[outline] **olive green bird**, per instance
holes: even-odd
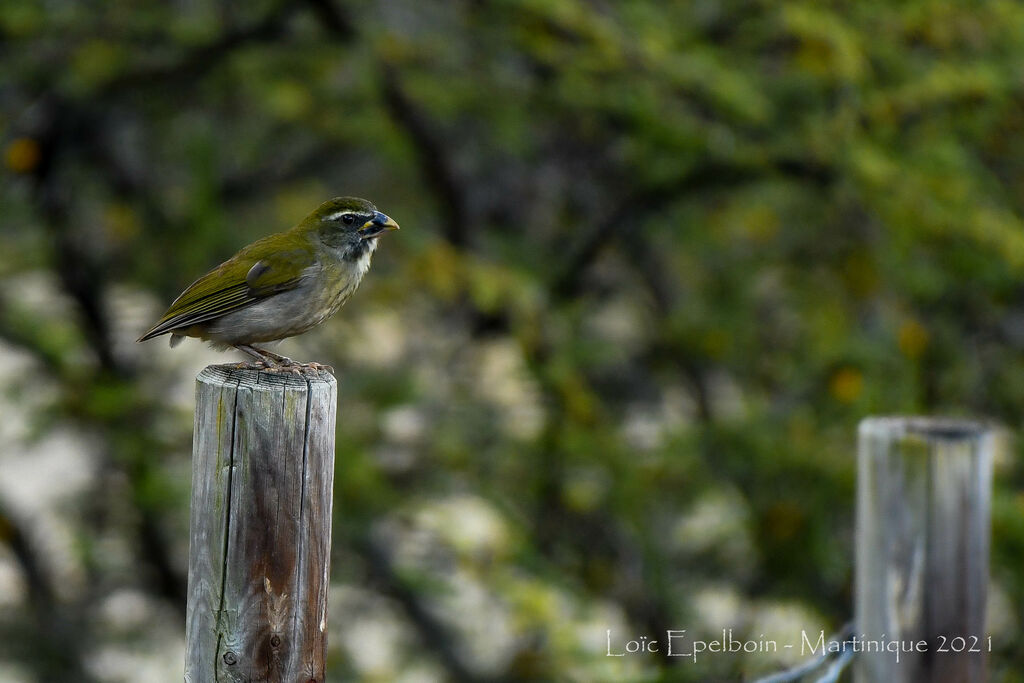
[[[208,341],[218,348],[234,347],[256,358],[261,368],[299,372],[306,368],[317,370],[329,367],[314,363],[302,364],[254,345],[298,335],[321,323],[334,314],[351,296],[368,270],[379,237],[386,232],[400,228],[397,223],[364,199],[342,196],[325,202],[292,229],[260,239],[198,279],[180,294],[155,326],[139,338],[139,342],[170,333],[170,344],[173,348],[186,336]]]

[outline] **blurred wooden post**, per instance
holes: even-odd
[[[209,366],[198,375],[194,434],[187,616],[185,682],[198,683],[249,681],[320,683],[324,682],[337,383],[327,372],[315,377],[237,369],[231,366]]]
[[[867,640],[896,641],[903,646],[922,640],[927,641],[927,653],[899,652],[899,664],[893,652],[858,652],[854,658],[857,683],[984,682],[989,638],[984,631],[989,562],[990,502],[993,456],[1001,440],[997,429],[975,421],[917,418],[873,418],[862,421],[859,428],[856,557],[855,634]]]

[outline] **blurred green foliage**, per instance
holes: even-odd
[[[792,662],[768,657],[721,657],[677,665],[655,657],[607,659],[604,630],[640,635],[681,627],[711,634],[725,625],[745,634],[836,627],[850,617],[855,425],[868,414],[981,414],[1016,429],[1024,403],[1024,6],[1011,2],[607,2],[603,0],[299,1],[150,3],[0,2],[0,113],[3,153],[0,339],[21,370],[5,370],[8,402],[25,402],[28,428],[3,444],[13,459],[58,428],[76,435],[93,474],[54,509],[75,542],[59,568],[48,567],[47,544],[31,542],[38,514],[0,499],[0,533],[28,591],[0,604],[0,640],[15,644],[10,665],[38,680],[123,680],[88,654],[102,648],[153,649],[102,622],[96,609],[125,587],[153,597],[151,610],[181,610],[187,534],[190,385],[196,359],[131,342],[188,282],[258,236],[284,229],[331,195],[367,196],[404,226],[383,245],[365,286],[334,322],[285,346],[338,367],[340,380],[331,680],[740,680]],[[1016,456],[998,464],[994,512],[992,679],[1022,681],[1024,474]],[[73,592],[53,585],[59,575],[77,577]]]

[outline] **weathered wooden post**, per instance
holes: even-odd
[[[327,597],[328,593],[337,383],[327,372],[314,376],[263,372],[227,366],[209,366],[197,376],[190,534],[185,681],[190,683],[241,682],[323,683],[325,676]]]
[[[859,428],[856,552],[855,634],[865,640],[865,648],[854,656],[856,682],[921,683],[984,682],[989,639],[984,632],[989,560],[991,478],[994,454],[1002,440],[998,430],[987,424],[964,420],[913,418],[873,418],[862,421]],[[882,651],[871,651],[870,641],[880,641]],[[925,640],[925,652],[906,650],[921,650],[912,645]],[[898,643],[898,655],[886,643]]]

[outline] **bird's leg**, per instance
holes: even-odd
[[[299,363],[289,358],[266,349],[252,345],[239,344],[234,347],[258,359],[256,366],[274,372],[290,372],[300,376],[304,371],[309,370],[316,372],[326,370],[334,374],[333,367],[314,362],[306,363]]]
[[[285,366],[298,365],[300,364],[289,358],[284,356],[260,347],[251,346],[251,348],[275,361],[276,363]]]
[[[266,355],[263,350],[249,345],[242,344],[238,344],[234,347],[257,359],[256,363],[249,365],[254,365],[258,368],[270,368],[276,366],[274,359],[270,355]]]
[[[289,358],[261,347],[249,345],[252,350],[265,356],[270,362],[267,370],[273,372],[289,372],[296,375],[301,375],[308,366],[297,362]]]

